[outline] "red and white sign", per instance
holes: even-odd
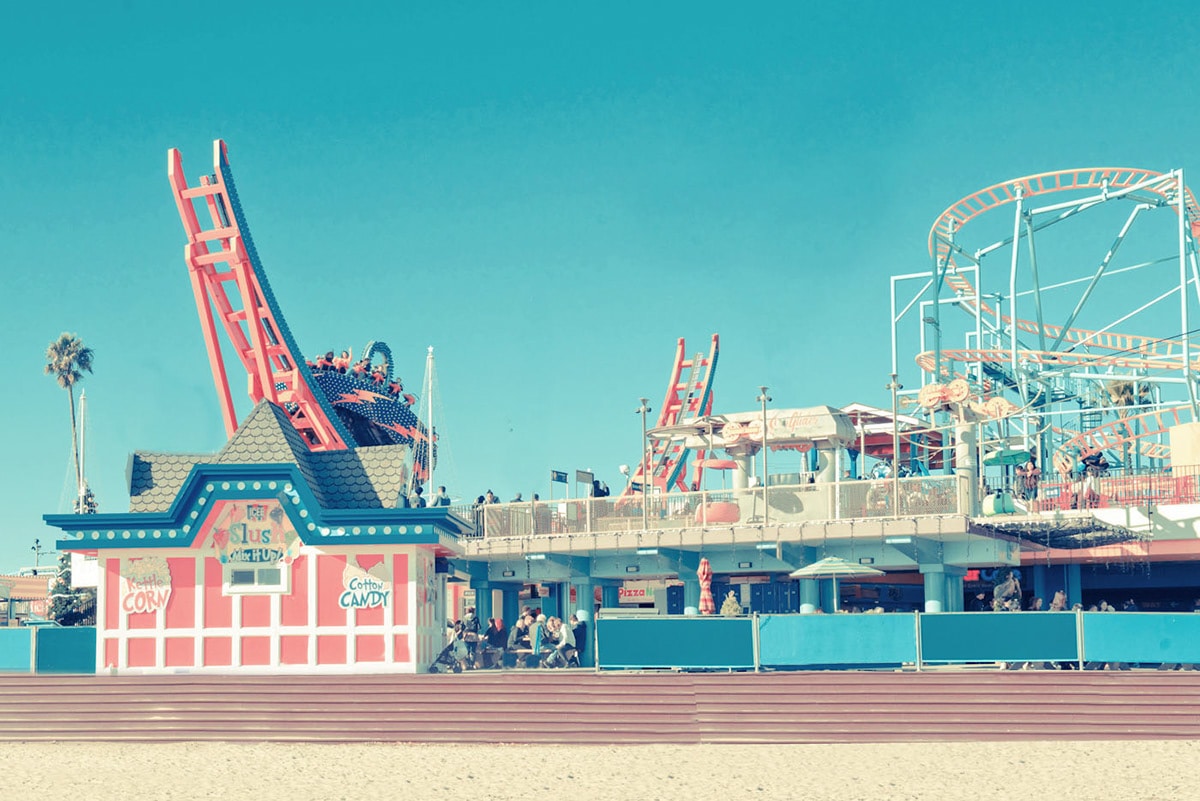
[[[171,594],[171,575],[167,560],[163,557],[144,557],[142,558],[122,558],[120,569],[120,597],[121,609],[126,613],[139,613],[156,612],[165,608]]]

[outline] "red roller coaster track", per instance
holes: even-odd
[[[711,414],[713,398],[712,388],[719,352],[719,334],[712,334],[709,356],[698,353],[691,359],[686,358],[685,338],[678,339],[671,376],[655,427],[674,426],[687,421]],[[624,498],[642,491],[633,487],[656,487],[662,492],[668,492],[674,486],[682,490],[688,489],[685,479],[685,468],[689,454],[681,439],[652,439],[620,497]]]
[[[234,187],[224,141],[214,141],[214,172],[200,177],[198,186],[188,188],[179,151],[172,148],[168,154],[168,178],[187,236],[185,254],[226,432],[231,436],[238,424],[218,332],[222,329],[249,377],[248,394],[253,403],[266,399],[289,410],[295,427],[306,437],[312,450],[341,450],[355,443],[322,393],[314,389],[310,372],[292,337],[261,269]],[[197,211],[197,204],[201,202],[207,221]]]

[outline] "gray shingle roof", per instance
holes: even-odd
[[[192,467],[198,464],[296,464],[320,504],[327,509],[396,508],[406,473],[404,463],[409,449],[402,445],[365,447],[341,451],[311,452],[282,409],[264,400],[254,408],[228,442],[217,454],[167,454],[137,451],[130,459],[130,512],[165,512],[175,499]]]

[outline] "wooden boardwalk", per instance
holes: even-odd
[[[1029,740],[1200,739],[1200,672],[1013,671],[859,672],[850,671],[711,674],[622,674],[531,670],[450,675],[342,676],[0,676],[0,741],[178,742],[187,741],[538,743],[587,744],[658,743],[822,743]]]

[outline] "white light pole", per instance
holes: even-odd
[[[757,399],[761,403],[762,413],[762,445],[763,467],[763,484],[764,506],[763,521],[765,529],[769,521],[769,501],[768,496],[769,488],[768,455],[767,413],[766,404],[773,399],[767,395],[768,386],[759,386],[760,393]]]
[[[899,517],[900,502],[899,497],[899,457],[898,412],[898,405],[897,392],[904,387],[897,382],[897,373],[890,373],[890,382],[885,388],[891,390],[892,409],[893,447],[892,470],[893,517]]]
[[[648,530],[648,497],[647,486],[650,470],[649,464],[650,458],[647,429],[647,414],[652,410],[648,403],[648,398],[639,398],[640,405],[636,412],[641,414],[642,428],[642,447],[643,451],[641,472],[642,476],[642,490],[643,500],[642,504],[643,530]]]

